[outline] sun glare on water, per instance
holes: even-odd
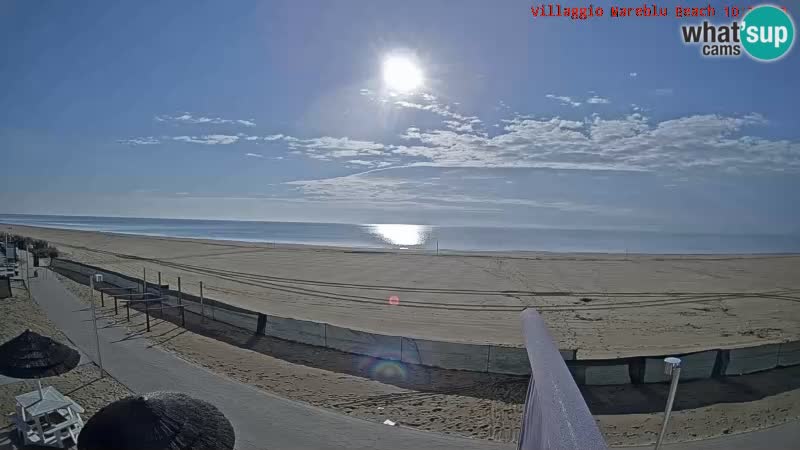
[[[368,226],[370,232],[385,242],[392,245],[399,246],[418,246],[425,243],[431,230],[431,227],[422,225],[400,224],[374,224]]]
[[[383,63],[383,78],[387,87],[392,90],[401,93],[409,93],[422,86],[424,79],[422,72],[418,65],[410,58],[404,56],[388,56]]]

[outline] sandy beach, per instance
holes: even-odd
[[[64,257],[140,278],[145,269],[151,282],[160,271],[163,282],[175,286],[180,275],[184,292],[199,295],[199,282],[204,281],[205,296],[262,313],[322,322],[371,332],[453,342],[521,346],[518,313],[531,305],[540,310],[560,348],[576,350],[579,358],[590,359],[692,352],[712,348],[728,348],[785,341],[800,338],[800,255],[634,255],[519,253],[459,253],[436,255],[399,251],[375,252],[349,249],[139,236],[15,226],[10,232],[46,240],[59,248]],[[392,294],[399,297],[399,305],[390,305],[387,300]]]
[[[114,320],[114,326],[127,326],[129,336],[146,337],[154,345],[210,370],[277,395],[379,423],[389,419],[405,427],[482,439],[513,441],[517,440],[528,378],[404,365],[402,371],[391,365],[377,371],[374,359],[266,337],[254,337],[252,333],[218,322],[207,321],[200,327],[197,315],[190,315],[185,329],[172,322],[153,318],[151,332],[146,334],[143,313],[134,313],[129,324],[123,314],[114,317],[112,307],[101,308],[96,294],[94,300],[104,318]],[[701,439],[727,434],[746,432],[800,419],[800,366],[738,377],[734,383],[723,380],[705,380],[682,383],[667,439],[671,442]],[[667,392],[666,383],[642,386],[583,386],[583,394],[608,444],[616,446],[653,444],[661,425],[663,402]],[[92,296],[89,287],[57,274],[66,287],[87,304]]]

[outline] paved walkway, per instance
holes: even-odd
[[[388,426],[342,415],[275,396],[247,385],[227,379],[156,348],[148,348],[148,342],[145,338],[126,339],[125,329],[117,326],[100,329],[102,359],[106,371],[136,392],[148,392],[160,390],[178,390],[208,401],[220,408],[233,424],[236,431],[238,449],[479,449],[510,449],[514,446]],[[34,297],[54,323],[79,347],[92,357],[96,356],[90,311],[55,279],[35,279],[31,284]],[[104,327],[109,323],[100,319],[97,326]]]

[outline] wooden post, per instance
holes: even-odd
[[[149,311],[149,301],[144,301],[145,305],[146,323],[146,328],[147,332],[150,332],[150,328]]]
[[[104,292],[101,288],[100,292],[101,294],[101,307],[104,307]]]
[[[201,320],[205,321],[204,308],[204,298],[203,287],[203,283],[204,282],[200,281],[200,293],[201,313]]]
[[[267,322],[267,317],[265,314],[259,313],[258,316],[256,334],[263,335],[265,335],[265,329]]]
[[[178,307],[181,309],[182,323],[182,327],[186,328],[185,327],[185,307],[181,306]]]
[[[118,314],[118,303],[117,298],[118,297],[114,296],[114,300],[115,316]]]
[[[146,269],[147,268],[143,267],[143,290],[142,292],[143,294],[147,292],[147,288],[146,273]]]
[[[163,297],[162,286],[161,271],[158,271],[158,279],[159,293],[159,297]],[[159,301],[160,311],[161,318],[163,319],[163,301]]]
[[[130,322],[130,300],[126,301],[127,319],[128,322]]]
[[[178,277],[178,305],[182,305],[182,300],[181,295],[182,297],[181,288],[181,279],[182,278]]]
[[[161,272],[159,269],[158,274],[158,296],[162,298],[164,293],[161,290]],[[157,303],[161,306],[161,316],[163,319],[164,315],[164,305],[160,304],[162,303],[160,302]]]

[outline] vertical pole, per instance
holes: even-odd
[[[147,332],[150,332],[150,328],[149,311],[149,302],[145,300],[144,302],[145,304],[146,324],[146,328]]]
[[[159,298],[163,298],[162,285],[161,271],[158,271],[158,284]],[[161,319],[162,318],[163,320],[163,301],[160,300],[159,302]]]
[[[147,291],[146,269],[144,266],[143,269],[143,288],[142,292],[144,295]]]
[[[90,275],[91,295],[90,301],[91,305],[92,317],[94,329],[96,340],[96,345],[97,353],[100,375],[101,379],[104,376],[103,369],[100,347],[98,330],[97,327],[95,306],[93,298],[94,294],[94,275]]]
[[[126,305],[127,321],[130,322],[130,300],[129,298],[126,302]]]
[[[181,309],[182,327],[186,328],[185,327],[185,307],[181,306],[178,307]]]
[[[30,254],[29,247],[26,243],[25,247],[25,251],[26,251],[25,255],[26,273],[26,284],[28,292],[28,298],[30,301],[31,297],[31,293],[30,284],[31,280],[30,273],[30,267],[29,258]]]
[[[436,253],[438,257],[439,254],[439,242],[437,238],[436,243]]]
[[[681,370],[680,366],[681,362],[680,358],[669,357],[664,359],[665,365],[665,373],[672,376],[668,398],[661,430],[655,446],[655,450],[659,449],[663,441],[666,432],[669,419],[672,409]]]
[[[204,308],[204,298],[203,287],[203,283],[204,282],[200,281],[200,293],[201,313],[201,320],[205,321]]]
[[[118,301],[116,296],[113,296],[114,300],[115,316],[118,314]]]
[[[181,283],[181,279],[182,278],[178,277],[178,305],[182,305],[182,298]]]
[[[104,291],[102,290],[100,290],[101,296],[101,307],[104,307]]]

